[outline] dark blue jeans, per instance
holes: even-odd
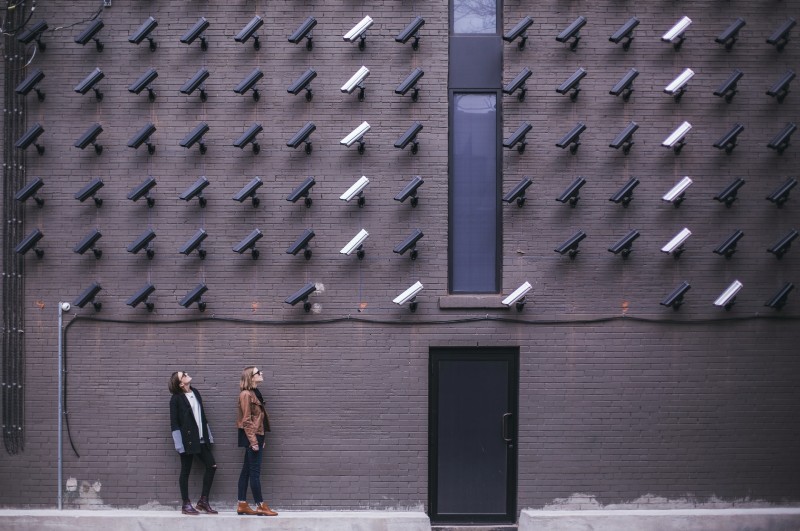
[[[254,451],[249,447],[245,448],[244,460],[238,483],[238,500],[242,501],[246,501],[246,496],[248,481],[256,504],[260,504],[263,500],[260,480],[262,456],[265,449],[261,447],[263,444],[263,437],[258,437],[259,447],[259,451]]]

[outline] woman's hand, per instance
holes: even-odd
[[[259,451],[259,445],[257,444],[255,444],[251,446],[251,450],[255,452]]]

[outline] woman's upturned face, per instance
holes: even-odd
[[[253,382],[255,383],[259,383],[264,381],[262,380],[264,380],[262,371],[257,368],[253,368]]]
[[[191,376],[186,372],[184,371],[179,371],[178,374],[181,383],[181,387],[188,389],[189,385],[192,380]]]

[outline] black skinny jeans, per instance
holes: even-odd
[[[188,481],[192,466],[194,456],[196,455],[205,466],[201,496],[208,497],[213,481],[216,470],[216,463],[208,444],[202,443],[200,446],[200,454],[189,454],[185,452],[180,454],[181,462],[181,470],[179,478],[179,483],[182,500],[189,501],[188,488]]]
[[[257,436],[259,451],[253,451],[250,447],[246,447],[242,469],[240,473],[238,484],[238,501],[246,501],[246,495],[248,482],[257,506],[263,501],[261,486],[261,466],[262,458],[265,448],[263,448],[264,436]]]

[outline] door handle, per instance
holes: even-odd
[[[505,413],[502,417],[502,437],[505,442],[512,442],[512,438],[509,435],[509,419],[512,415],[512,413]]]

